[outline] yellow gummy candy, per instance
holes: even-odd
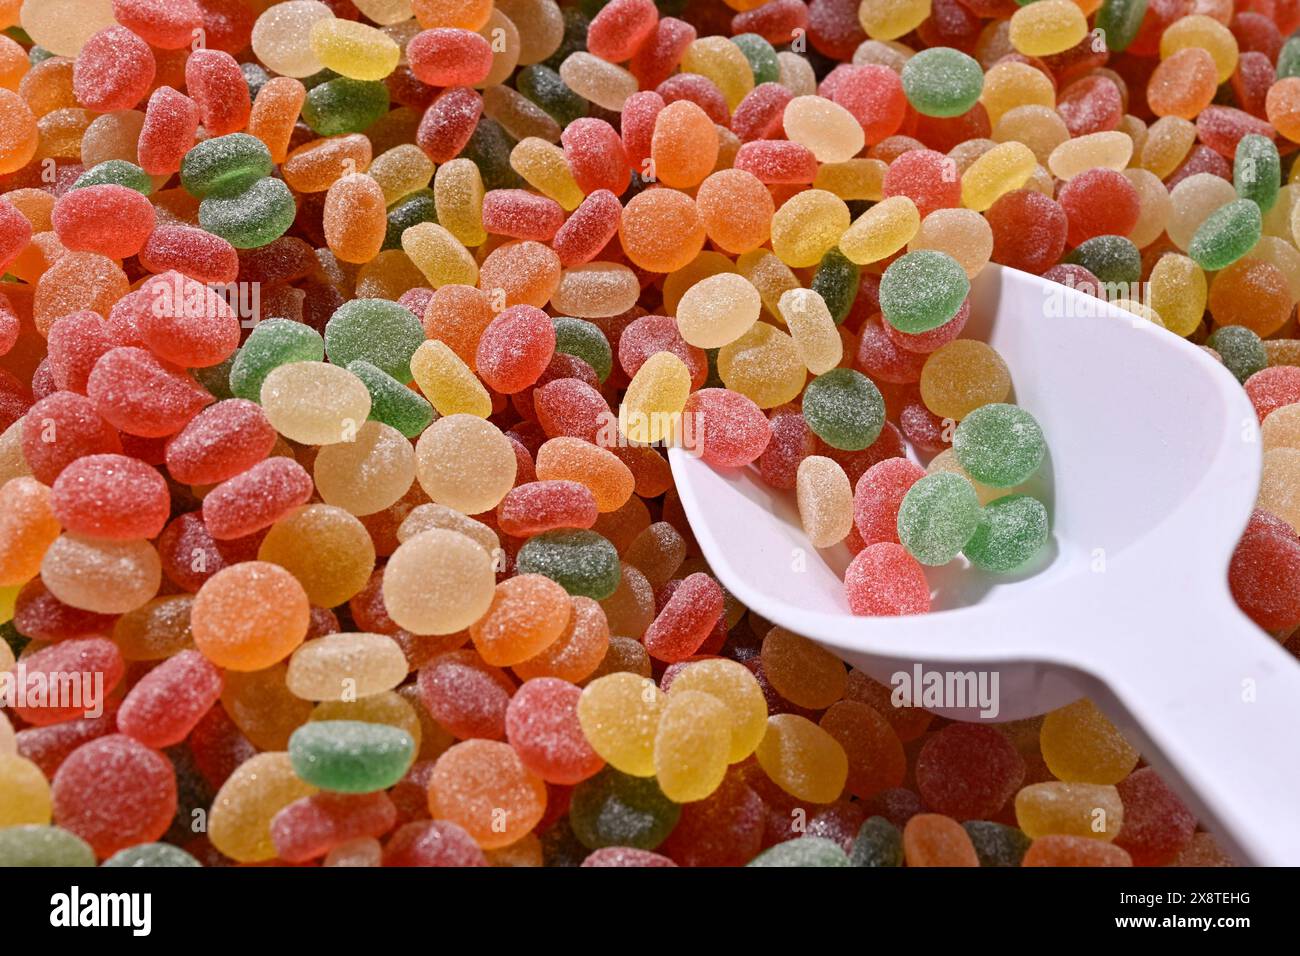
[[[457,354],[441,340],[428,340],[421,344],[412,355],[411,364],[412,374],[421,391],[440,415],[468,414],[487,419],[492,414],[492,403],[489,393],[475,374]]]
[[[680,358],[669,352],[660,352],[651,356],[634,375],[626,391],[619,413],[619,429],[628,440],[638,443],[653,443],[670,439],[675,435],[680,414],[690,393],[691,385],[690,372]]]
[[[598,755],[616,769],[635,776],[652,776],[655,772],[654,757],[655,739],[667,699],[651,679],[627,672],[618,672],[594,680],[584,688],[577,707],[578,720],[584,735]]]

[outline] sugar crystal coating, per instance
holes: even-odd
[[[979,502],[969,481],[958,475],[940,472],[928,475],[914,483],[904,497],[898,513],[898,532],[900,541],[915,558],[923,564],[935,566],[944,564],[951,560],[965,547],[977,530],[980,516]]]
[[[995,487],[1010,487],[1020,484],[1033,475],[1041,463],[1047,449],[1041,429],[1033,416],[1019,407],[1000,403],[990,403],[974,410],[957,426],[953,436],[953,449],[959,463],[973,479]]]

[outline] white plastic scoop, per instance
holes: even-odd
[[[815,640],[885,684],[897,672],[997,672],[1001,721],[1040,714],[1086,695],[1103,708],[1201,819],[1243,863],[1300,866],[1300,664],[1238,610],[1228,591],[1226,567],[1257,495],[1261,457],[1255,412],[1235,379],[1204,350],[1095,298],[1025,273],[989,264],[972,284],[972,316],[963,335],[985,340],[1001,354],[1011,370],[1015,402],[1037,416],[1050,448],[1041,481],[1052,518],[1052,536],[1042,560],[1029,571],[1008,577],[982,573],[956,563],[926,572],[936,593],[932,614],[872,619],[849,614],[841,578],[850,556],[845,546],[816,552],[802,531],[792,493],[770,489],[752,469],[716,470],[681,448],[669,451],[676,485],[695,537],[719,581],[746,606],[774,623]],[[957,719],[979,720],[978,705],[938,710]]]

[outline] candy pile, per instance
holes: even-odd
[[[693,543],[661,446],[675,442],[794,494],[814,545],[849,544],[848,605],[859,614],[918,613],[930,606],[923,566],[964,559],[991,572],[1021,569],[1048,537],[1044,506],[1017,490],[1044,457],[1044,436],[1027,413],[1008,403],[1013,373],[989,345],[964,337],[970,281],[990,260],[1093,292],[1211,350],[1243,384],[1262,422],[1265,483],[1229,573],[1234,595],[1253,620],[1296,648],[1300,611],[1299,185],[1300,44],[1297,0],[671,0],[0,0],[0,752],[0,865],[987,865],[1223,865],[1216,843],[1092,703],[1001,726],[954,723],[891,700],[891,689],[739,605],[713,578]]]

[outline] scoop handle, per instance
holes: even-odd
[[[1223,587],[1219,601],[1184,593],[1180,612],[1135,631],[1132,618],[1127,622],[1131,654],[1099,676],[1106,687],[1097,689],[1094,698],[1113,715],[1150,762],[1227,850],[1244,864],[1300,866],[1300,663],[1240,612]]]

